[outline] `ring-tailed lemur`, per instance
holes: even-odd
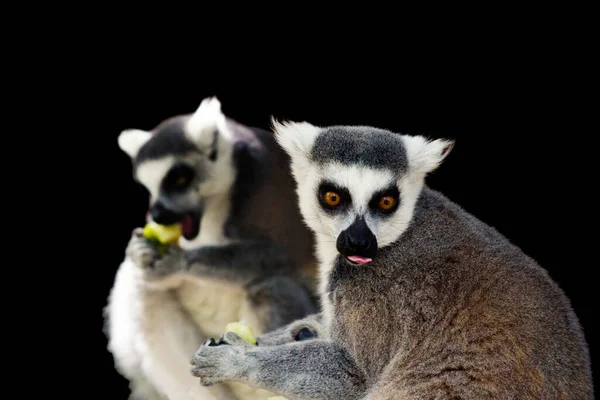
[[[324,338],[264,347],[246,346],[235,333],[226,333],[224,341],[231,345],[201,346],[194,358],[192,372],[206,386],[225,381],[241,381],[276,392],[292,400],[366,399],[370,400],[413,399],[593,399],[589,352],[580,325],[567,297],[546,271],[496,230],[474,217],[443,195],[425,186],[425,175],[437,168],[452,148],[454,141],[397,134],[372,127],[331,126],[322,128],[306,123],[274,123],[277,139],[291,157],[302,215],[316,237],[320,268],[320,290],[327,333]]]
[[[218,385],[208,391],[189,374],[189,362],[195,351],[206,338],[220,333],[229,322],[241,320],[250,325],[257,335],[274,330],[317,311],[316,289],[313,282],[316,271],[313,236],[304,223],[299,212],[287,155],[277,144],[271,131],[246,127],[225,116],[217,98],[206,98],[194,113],[165,120],[151,131],[125,130],[118,138],[119,147],[131,157],[135,179],[148,190],[150,197],[149,218],[166,225],[181,223],[183,235],[179,246],[169,246],[163,256],[136,228],[126,251],[126,257],[118,271],[106,311],[109,350],[114,354],[116,368],[131,382],[132,398],[155,399],[166,397],[170,399],[266,399],[269,393],[239,384]]]

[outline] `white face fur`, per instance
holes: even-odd
[[[326,128],[317,127],[307,123],[279,123],[273,120],[273,126],[278,142],[292,158],[292,171],[297,183],[297,190],[301,212],[306,223],[316,234],[318,246],[317,252],[322,262],[331,263],[339,253],[336,243],[341,233],[348,229],[359,217],[363,217],[368,228],[376,238],[378,248],[385,247],[397,240],[410,224],[416,202],[424,184],[425,175],[434,170],[448,154],[453,145],[452,141],[438,139],[431,142],[420,136],[401,136],[406,162],[404,170],[395,170],[369,162],[356,163],[333,159],[331,161],[320,159],[318,164],[311,156],[316,139]],[[323,182],[331,183],[335,193],[337,188],[345,189],[349,200],[344,207],[332,212],[330,207],[322,201],[324,190],[319,190]],[[378,206],[388,207],[391,201],[386,190],[392,187],[397,189],[398,198],[391,202],[396,204],[388,211]],[[369,141],[362,140],[356,142],[369,147]],[[380,204],[378,199],[387,197]],[[344,132],[339,130],[336,136]]]
[[[423,184],[417,180],[411,180],[409,176],[405,176],[398,179],[391,171],[381,170],[355,165],[348,166],[333,162],[320,167],[312,166],[308,169],[304,182],[298,184],[298,192],[303,215],[310,228],[334,240],[355,221],[357,217],[364,217],[367,225],[376,238],[379,247],[383,247],[395,241],[404,230],[410,221],[415,202]],[[325,211],[318,198],[318,189],[320,182],[326,180],[333,183],[338,187],[347,189],[351,199],[349,206],[342,212],[338,214],[330,214]],[[388,217],[379,217],[371,211],[369,205],[374,194],[384,190],[392,185],[397,185],[401,194],[398,209]]]

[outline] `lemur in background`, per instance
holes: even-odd
[[[277,140],[291,157],[302,216],[315,235],[320,266],[323,336],[301,341],[290,340],[291,329],[283,328],[267,346],[250,347],[234,333],[225,333],[223,346],[202,345],[194,357],[192,374],[208,387],[216,383],[236,381],[273,391],[292,400],[513,399],[594,399],[588,348],[577,317],[566,295],[541,266],[496,230],[465,211],[442,194],[424,185],[426,175],[437,168],[449,153],[454,141],[396,134],[379,128],[345,126],[317,127],[307,123],[274,123]]]
[[[208,390],[189,374],[189,363],[195,351],[207,338],[218,335],[230,321],[242,321],[250,325],[257,335],[271,331],[318,311],[315,282],[316,270],[313,236],[301,219],[287,155],[277,144],[272,132],[245,126],[224,115],[218,98],[205,98],[194,113],[174,117],[162,122],[151,131],[132,129],[123,131],[118,138],[119,147],[132,158],[134,178],[150,192],[149,218],[163,225],[181,224],[183,235],[178,245],[169,246],[163,254],[143,236],[141,228],[135,229],[126,251],[126,257],[118,271],[105,313],[109,350],[114,356],[116,369],[130,381],[132,399],[267,399],[270,393],[237,383],[217,385]]]

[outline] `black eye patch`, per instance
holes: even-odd
[[[163,180],[162,185],[162,189],[167,193],[173,193],[182,192],[188,189],[190,185],[195,178],[196,174],[195,170],[189,166],[185,164],[177,164],[172,167],[167,174]]]
[[[349,191],[345,188],[341,187],[337,185],[332,182],[327,181],[323,181],[319,186],[317,192],[317,197],[321,205],[325,211],[333,213],[344,210],[350,205],[352,200]],[[333,197],[336,201],[335,205],[330,204],[326,201],[328,192],[335,195],[328,198]]]
[[[400,194],[399,190],[396,185],[391,185],[387,188],[382,190],[375,193],[372,197],[369,203],[369,208],[375,213],[386,215],[390,214],[396,211],[400,204]],[[394,201],[392,206],[388,209],[382,209],[380,206],[380,201],[386,197],[391,197]]]

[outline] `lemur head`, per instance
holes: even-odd
[[[199,232],[203,201],[207,198],[226,191],[230,186],[234,178],[231,161],[231,147],[225,117],[221,111],[221,104],[216,97],[204,99],[194,113],[176,116],[161,123],[150,131],[135,129],[124,130],[118,137],[119,147],[130,156],[133,164],[134,179],[146,188],[150,196],[149,214],[155,222],[166,225],[181,223],[184,238],[190,240],[196,237]]]
[[[321,256],[325,250],[329,254],[342,254],[350,263],[363,264],[372,261],[379,249],[396,241],[406,229],[411,221],[416,201],[422,189],[426,174],[437,168],[453,147],[454,142],[450,140],[428,140],[424,137],[403,135],[377,128],[362,126],[343,126],[317,127],[305,122],[296,123],[290,122],[280,123],[273,119],[272,125],[278,142],[290,156],[292,172],[297,183],[297,190],[301,212],[306,223],[317,235]]]

